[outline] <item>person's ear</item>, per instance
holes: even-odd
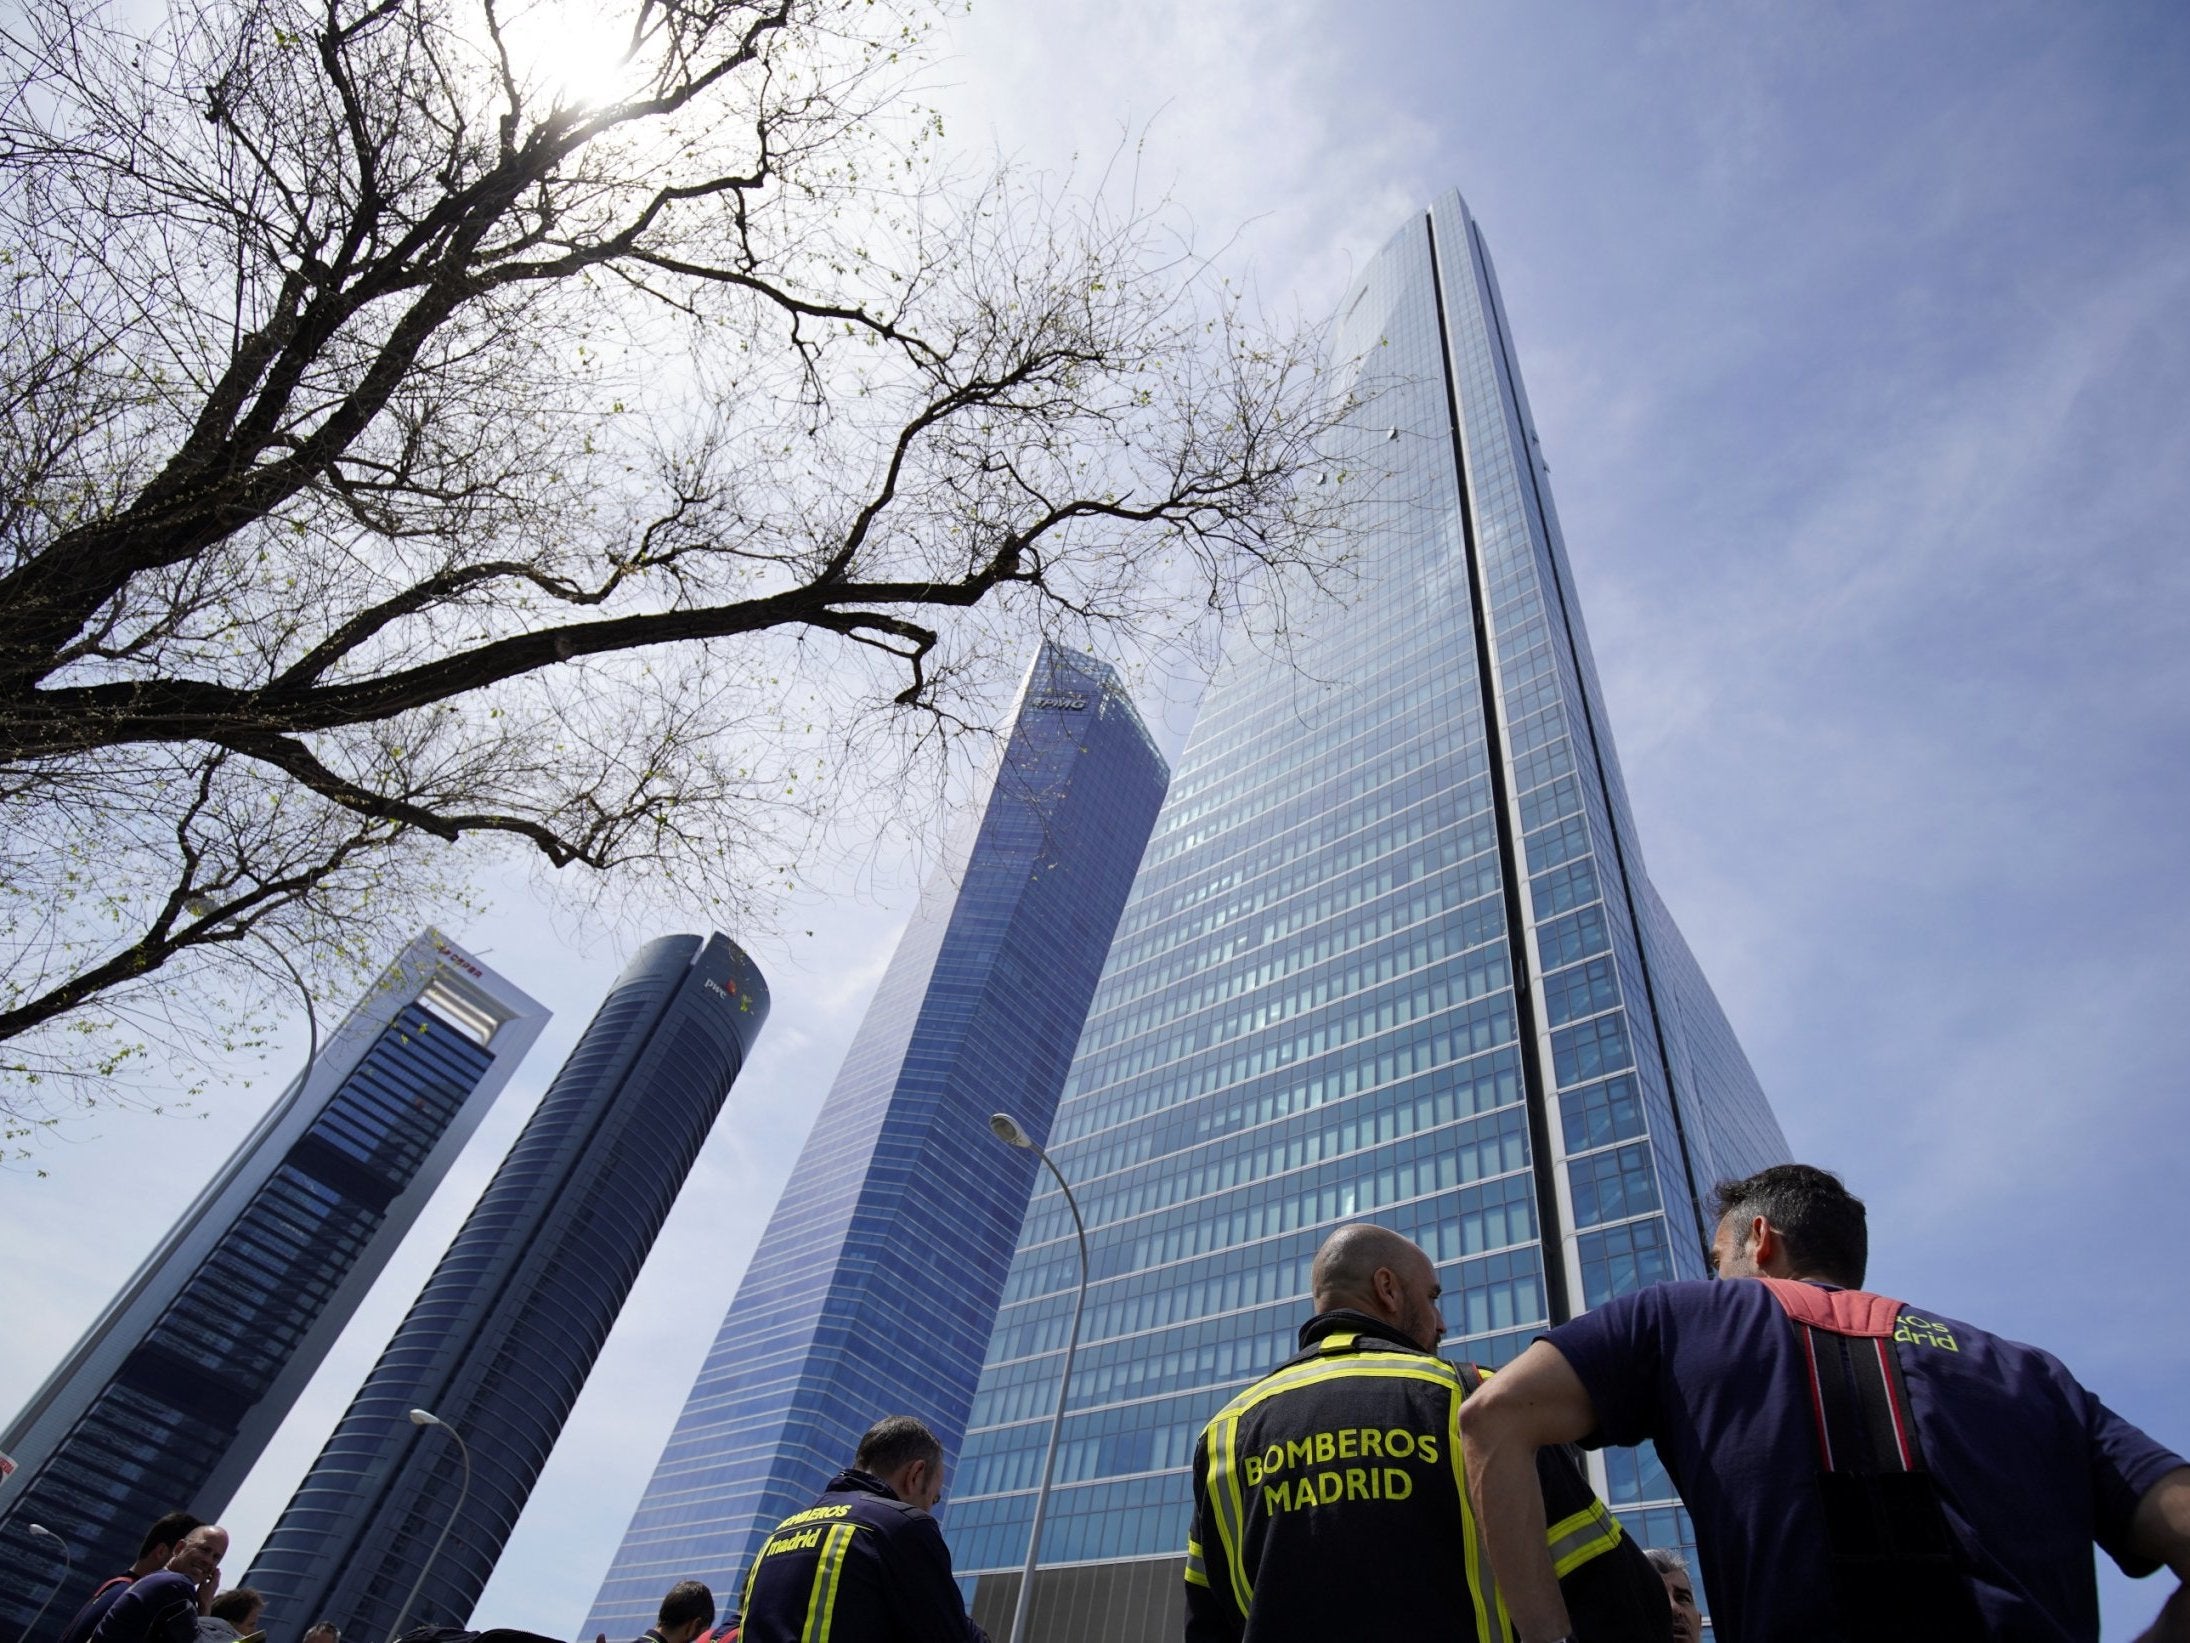
[[[1378,1267],[1372,1277],[1372,1290],[1381,1305],[1388,1311],[1396,1313],[1400,1310],[1403,1297],[1402,1287],[1398,1274],[1389,1267]]]
[[[1773,1264],[1783,1256],[1785,1249],[1784,1240],[1766,1217],[1758,1216],[1753,1221],[1749,1237],[1749,1257],[1758,1272],[1769,1272]]]

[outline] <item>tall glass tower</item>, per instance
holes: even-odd
[[[391,1636],[398,1621],[460,1625],[466,1622],[638,1272],[767,1015],[768,995],[759,971],[736,945],[719,935],[662,937],[644,945],[625,968],[261,1548],[246,1581],[266,1594],[270,1611],[300,1625],[328,1616],[361,1640]],[[412,1426],[411,1409],[426,1409],[457,1434]],[[397,1614],[428,1564],[431,1569],[415,1606]]]
[[[760,1541],[851,1458],[858,1437],[878,1416],[908,1412],[926,1420],[955,1456],[1031,1182],[1032,1155],[999,1144],[986,1125],[989,1113],[1009,1109],[1038,1137],[1046,1132],[1091,992],[1165,788],[1167,769],[1112,670],[1093,659],[1046,645],[1030,673],[1006,749],[971,847],[930,881],[856,1036],[579,1636],[631,1637],[650,1624],[662,1593],[679,1578],[702,1577],[721,1595],[734,1594]]]
[[[1293,1353],[1313,1250],[1340,1221],[1372,1217],[1418,1240],[1439,1264],[1452,1357],[1503,1363],[1544,1326],[1636,1285],[1704,1272],[1701,1199],[1714,1177],[1784,1158],[1784,1140],[1711,991],[1647,880],[1497,284],[1477,225],[1451,193],[1402,228],[1367,267],[1342,307],[1335,355],[1384,390],[1331,468],[1369,489],[1362,597],[1279,658],[1234,654],[1207,696],[1121,920],[1054,1121],[1050,1148],[1087,1212],[1093,1279],[1042,1548],[1033,1629],[1057,1640],[1175,1632],[1197,1430],[1237,1389]],[[1079,1273],[1066,1206],[1047,1183],[1032,1199],[988,1352],[945,1526],[985,1624],[1010,1613]],[[1609,1457],[1608,1494],[1651,1543],[1685,1538],[1661,1471],[1632,1452]]]
[[[213,1520],[227,1503],[549,1017],[544,1007],[430,929],[413,940],[346,1017],[0,1439],[25,1474],[0,1507],[0,1636],[21,1634],[60,1571],[52,1546],[27,1533],[38,1522],[69,1544],[78,1580],[93,1581],[134,1562],[143,1531],[161,1514],[185,1507]],[[47,1614],[48,1635],[58,1632],[82,1595],[63,1593]]]

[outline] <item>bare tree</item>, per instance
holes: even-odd
[[[1176,232],[1169,213],[1002,173],[954,183],[902,79],[926,38],[922,17],[863,0],[624,0],[590,95],[557,75],[552,49],[599,8],[470,0],[188,0],[150,27],[82,0],[47,0],[0,26],[5,303],[0,348],[0,1028],[19,1079],[110,1070],[156,1010],[246,1009],[256,935],[322,963],[364,958],[468,881],[484,848],[517,845],[593,894],[669,890],[734,922],[795,876],[826,822],[873,794],[919,791],[957,731],[985,726],[1038,629],[1102,648],[1154,642],[1340,560],[1344,535],[1319,451],[1337,419],[1310,330],[1262,327]]]

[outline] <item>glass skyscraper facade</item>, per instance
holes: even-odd
[[[1190,1512],[1188,1466],[1199,1427],[1237,1390],[1294,1352],[1313,1250],[1339,1222],[1371,1217],[1419,1241],[1439,1265],[1451,1358],[1501,1364],[1548,1324],[1643,1283],[1704,1273],[1703,1201],[1714,1178],[1785,1158],[1784,1139],[1707,983],[1647,879],[1497,283],[1478,228],[1455,193],[1404,226],[1366,268],[1342,306],[1333,356],[1379,391],[1326,477],[1364,487],[1363,585],[1355,603],[1318,621],[1282,659],[1246,650],[1227,658],[1184,751],[1092,1004],[1048,1143],[1087,1215],[1093,1277],[1041,1552],[1036,1629],[1065,1640],[1167,1626]],[[1034,1193],[1003,1295],[945,1523],[979,1618],[999,1621],[1015,1594],[1079,1270],[1067,1208],[1046,1178]],[[1607,1495],[1648,1544],[1686,1538],[1662,1474],[1646,1452],[1605,1457]]]
[[[431,930],[416,938],[367,992],[0,1440],[24,1471],[0,1508],[0,1634],[20,1634],[60,1571],[51,1546],[28,1535],[36,1521],[69,1543],[78,1580],[90,1583],[134,1562],[143,1532],[160,1515],[185,1506],[212,1520],[230,1499],[435,1187],[548,1019],[547,1010]],[[83,1595],[64,1593],[45,1617],[45,1635],[57,1634]],[[105,1213],[123,1213],[120,1189]]]
[[[991,1135],[987,1116],[1008,1109],[1038,1138],[1045,1135],[1090,996],[1166,785],[1166,766],[1113,672],[1098,661],[1046,645],[1031,671],[977,833],[929,882],[858,1031],[579,1636],[637,1636],[675,1580],[702,1578],[729,1607],[761,1539],[850,1461],[859,1435],[881,1415],[911,1413],[926,1421],[956,1456],[1035,1164]]]
[[[642,946],[621,974],[266,1540],[246,1578],[292,1626],[327,1615],[360,1640],[391,1636],[398,1621],[463,1625],[491,1572],[649,1250],[767,1015],[768,993],[758,970],[736,945],[719,935],[661,937]],[[410,1409],[428,1409],[462,1438],[409,1423]],[[397,1613],[430,1560],[431,1572],[407,1616]]]

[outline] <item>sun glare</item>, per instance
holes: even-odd
[[[529,89],[563,107],[588,108],[608,105],[637,89],[637,66],[626,61],[630,43],[631,15],[626,7],[589,4],[582,0],[551,0],[529,8],[506,36],[521,79]]]

